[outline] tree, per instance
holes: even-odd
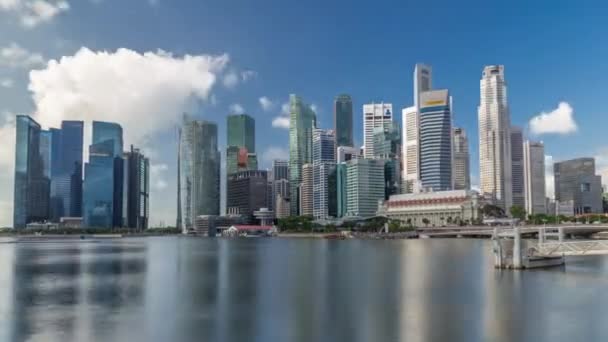
[[[429,219],[425,217],[425,218],[422,219],[423,224],[425,224],[425,227],[428,227],[429,222],[430,223]]]
[[[521,206],[517,205],[513,205],[510,209],[510,212],[512,216],[513,217],[523,221],[524,219],[525,221],[526,213],[525,209]]]
[[[482,211],[485,217],[494,217],[498,218],[500,217],[504,217],[504,210],[501,208],[497,206],[491,204],[487,204],[483,206]]]

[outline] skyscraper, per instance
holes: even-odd
[[[298,190],[302,181],[302,168],[304,164],[312,163],[312,131],[316,124],[316,115],[312,109],[303,102],[301,98],[291,93],[290,98],[290,121],[289,138],[290,158],[289,162],[290,176],[291,215],[298,215],[300,206],[299,199],[301,197]]]
[[[423,187],[429,189],[436,191],[445,191],[453,189],[452,178],[452,133],[450,99],[448,90],[432,90],[420,94],[420,113],[419,117],[420,125],[419,135],[420,147],[420,180]]]
[[[82,210],[83,202],[83,186],[82,182],[83,154],[83,138],[84,122],[80,121],[63,121],[61,125],[61,129],[51,129],[52,139],[52,145],[51,208],[51,216],[53,221],[58,222],[61,217],[79,217],[83,216]]]
[[[284,160],[273,160],[272,165],[272,172],[268,175],[271,188],[270,208],[276,212],[276,204],[277,196],[280,194],[283,199],[287,200],[290,198],[289,179],[289,165],[288,161]]]
[[[302,167],[302,180],[299,187],[299,204],[300,202],[299,215],[302,216],[313,216],[313,179],[314,175],[313,168],[313,164],[304,164]]]
[[[243,215],[246,222],[252,224],[255,220],[253,213],[262,208],[268,208],[267,195],[266,197],[267,185],[267,171],[255,170],[242,171],[228,175],[226,208],[229,214],[234,214]]]
[[[563,203],[571,201],[573,206],[575,215],[603,212],[602,203],[602,199],[601,176],[596,175],[595,162],[595,158],[580,158],[554,163],[555,200],[559,203]]]
[[[516,205],[522,208],[526,207],[525,206],[524,175],[523,136],[522,129],[519,127],[512,126],[510,135],[511,143],[512,189],[512,205]]]
[[[246,114],[239,114],[237,115],[229,115],[227,118],[227,138],[226,171],[227,175],[240,171],[257,169],[257,156],[255,153],[255,120],[250,116]]]
[[[414,107],[418,109],[420,102],[420,94],[424,92],[428,91],[432,89],[432,68],[427,65],[419,63],[415,65],[414,76]]]
[[[336,137],[333,130],[313,129],[313,216],[317,219],[326,219],[330,216],[336,216],[336,210],[335,205],[329,206],[335,202],[335,187],[330,187],[331,176],[335,176],[335,167]]]
[[[525,209],[528,214],[547,214],[546,201],[545,174],[545,161],[544,146],[542,142],[527,141],[524,142],[523,149],[524,183],[525,205]]]
[[[353,137],[353,108],[351,95],[343,94],[336,97],[334,101],[334,126],[336,137],[336,146],[354,146]]]
[[[419,180],[419,125],[418,110],[416,106],[405,108],[402,111],[402,121],[403,125],[402,132],[402,156],[403,168],[402,181],[403,183],[402,188],[404,193],[410,193],[414,192],[415,188],[419,188],[418,184]]]
[[[149,159],[144,156],[140,150],[131,146],[130,151],[124,154],[125,165],[123,194],[125,194],[123,202],[123,208],[124,226],[130,228],[139,230],[148,228],[149,216]]]
[[[114,225],[115,206],[116,207],[114,188],[115,178],[115,172],[114,140],[110,139],[92,143],[89,147],[89,162],[85,164],[85,179],[83,191],[83,219],[85,227],[110,228]],[[120,197],[123,195],[121,190]],[[122,207],[122,200],[120,204]]]
[[[470,161],[468,139],[465,131],[463,128],[455,127],[453,129],[453,168],[454,190],[470,190]]]
[[[272,165],[272,171],[273,179],[276,180],[280,180],[282,179],[289,180],[289,162],[286,160],[280,160],[276,159],[278,160],[273,160]]]
[[[40,151],[41,137],[41,131],[40,126],[35,120],[28,116],[24,115],[17,115],[16,120],[15,170],[14,183],[14,203],[13,224],[16,229],[25,228],[28,223],[47,220],[49,216],[49,197],[50,181],[44,175],[45,170],[44,159]]]
[[[389,195],[398,194],[401,185],[400,158],[401,138],[399,129],[397,125],[391,123],[386,127],[378,127],[374,129],[374,138],[373,142],[374,146],[374,158],[385,160],[385,198],[388,199]]]
[[[384,175],[385,161],[381,159],[354,159],[346,163],[347,174],[346,181],[347,197],[346,195],[347,205],[347,211],[346,216],[351,216],[370,217],[375,216],[378,208],[378,202],[384,200],[385,196],[385,192]]]
[[[491,202],[508,212],[512,204],[512,181],[510,129],[510,117],[507,99],[507,89],[504,74],[504,67],[500,65],[485,66],[480,83],[480,103],[478,108],[479,130],[479,142],[480,192]]]
[[[365,149],[364,154],[365,158],[374,158],[375,155],[373,143],[374,139],[374,130],[377,128],[387,128],[391,127],[393,118],[392,104],[387,103],[371,104],[365,104],[363,107],[364,142]]]
[[[220,154],[218,150],[217,124],[207,121],[199,121],[191,120],[185,116],[180,132],[179,171],[180,169],[178,194],[182,220],[181,225],[183,233],[194,231],[195,217],[202,215],[219,215],[220,199]]]

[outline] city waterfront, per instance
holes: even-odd
[[[608,339],[608,327],[602,324],[608,312],[608,301],[602,293],[608,285],[608,257],[569,258],[565,268],[520,272],[494,270],[492,263],[491,241],[485,240],[449,239],[396,240],[254,239],[208,239],[177,237],[149,237],[80,241],[61,241],[17,242],[12,238],[0,239],[0,341],[339,341],[598,341]]]

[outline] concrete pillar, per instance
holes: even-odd
[[[513,230],[514,237],[513,254],[513,267],[516,269],[521,269],[522,267],[522,260],[521,243],[522,243],[521,239],[521,235],[520,228],[518,227],[514,227]]]
[[[538,243],[541,244],[545,243],[545,231],[544,227],[540,227],[538,233]]]
[[[565,228],[561,227],[559,229],[558,227],[558,232],[559,242],[562,243],[563,243],[565,238],[564,229]]]
[[[493,231],[493,246],[494,260],[494,264],[495,268],[502,268],[502,251],[500,242],[498,234],[498,229],[496,226]]]

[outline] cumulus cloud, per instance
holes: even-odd
[[[245,113],[245,110],[243,106],[237,103],[230,105],[229,109],[230,109],[231,114],[241,114]]]
[[[68,2],[64,0],[0,0],[0,10],[14,14],[18,16],[22,25],[27,28],[32,28],[42,23],[51,21],[55,17],[61,13],[69,10],[70,6]]]
[[[272,127],[284,129],[289,129],[290,125],[290,106],[289,102],[282,103],[280,115],[274,118],[272,122]]]
[[[530,120],[529,124],[531,133],[537,135],[553,133],[558,134],[568,134],[576,132],[578,128],[573,116],[573,108],[566,102],[560,102],[557,108],[549,112],[542,112]]]
[[[4,78],[0,79],[0,87],[7,88],[12,88],[14,83],[12,79],[8,78]]]
[[[224,86],[229,89],[233,89],[241,83],[245,83],[257,76],[257,72],[250,70],[243,71],[239,73],[235,70],[231,70],[225,74],[222,81]]]
[[[262,164],[269,168],[273,161],[278,159],[283,160],[289,160],[289,152],[287,148],[280,147],[274,146],[270,146],[262,152],[261,161],[262,159]]]
[[[17,44],[18,43],[13,42],[7,46],[0,48],[0,67],[17,68],[35,68],[43,66],[45,63],[43,56],[40,54],[31,52]]]
[[[260,105],[264,111],[270,111],[274,107],[274,103],[267,97],[263,96],[264,97],[260,97],[259,100]]]

